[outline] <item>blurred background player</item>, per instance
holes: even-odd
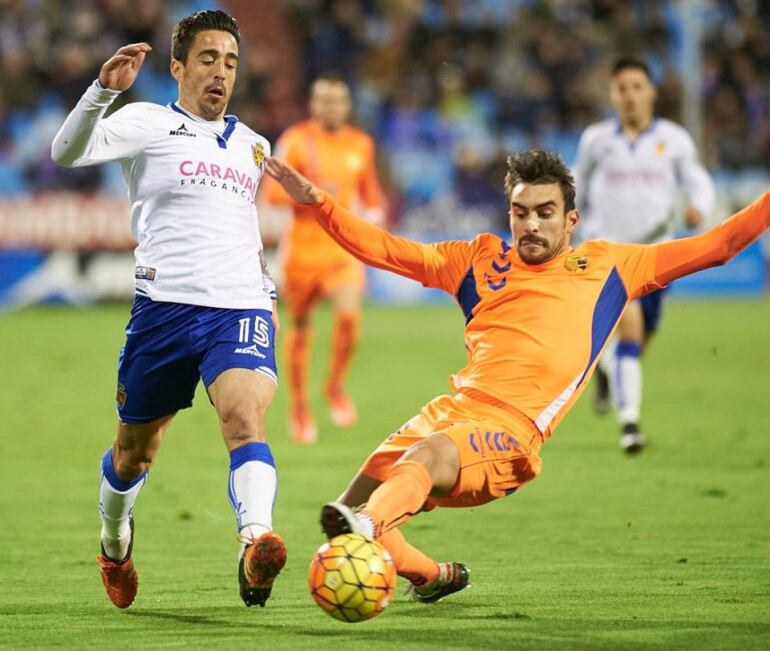
[[[102,518],[100,568],[104,586],[112,603],[122,609],[132,605],[139,583],[132,556],[134,537],[133,507],[165,434],[177,412],[191,406],[197,385],[201,378],[219,418],[221,433],[230,456],[228,496],[235,513],[240,546],[238,573],[240,595],[247,606],[266,604],[275,578],[287,560],[283,540],[272,532],[272,514],[277,484],[275,465],[265,434],[264,417],[277,388],[274,348],[275,287],[266,271],[254,199],[269,149],[269,142],[226,112],[236,78],[240,37],[237,21],[223,11],[201,11],[180,20],[173,31],[171,73],[178,84],[178,100],[165,106],[146,102],[130,103],[103,120],[109,106],[133,85],[151,48],[146,42],[123,46],[109,58],[59,130],[52,144],[53,161],[71,168],[119,160],[122,164],[128,191],[133,232],[136,239],[135,298],[118,365],[117,405],[118,423],[115,441],[102,458],[99,509]]]
[[[694,143],[686,130],[673,122],[655,115],[656,90],[647,65],[639,58],[621,58],[613,65],[610,83],[610,97],[617,116],[587,127],[581,138],[575,166],[579,208],[582,216],[582,236],[586,239],[605,239],[618,242],[652,244],[672,239],[682,191],[686,201],[684,220],[689,229],[699,227],[713,209],[715,194],[710,177],[699,161]],[[599,364],[595,405],[599,414],[607,411],[611,396],[621,428],[620,446],[628,453],[639,452],[647,442],[639,427],[642,398],[641,354],[658,326],[665,289],[661,289],[628,304],[620,322],[616,341],[607,348]]]
[[[364,266],[335,243],[316,222],[311,209],[294,203],[277,183],[268,178],[265,182],[264,197],[271,204],[290,204],[293,209],[293,218],[281,244],[283,286],[281,296],[289,311],[290,321],[284,347],[289,379],[290,431],[296,441],[309,444],[317,439],[317,430],[308,395],[308,381],[312,332],[310,321],[311,310],[319,299],[330,298],[334,312],[329,369],[323,392],[329,407],[332,422],[339,427],[350,427],[357,421],[356,409],[343,385],[359,338],[361,302],[365,284]],[[315,80],[311,87],[309,107],[310,117],[286,130],[277,143],[276,156],[289,163],[347,207],[359,206],[370,221],[382,225],[385,220],[384,199],[376,169],[374,142],[365,132],[349,124],[352,106],[349,86],[338,76],[324,75]]]

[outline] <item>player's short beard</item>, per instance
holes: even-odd
[[[535,237],[543,246],[541,254],[534,256],[524,253],[520,247],[523,239],[525,241],[532,236],[525,236],[517,241],[517,251],[521,259],[527,264],[533,265],[542,264],[550,260],[563,250],[565,239],[565,234],[558,241],[550,244],[547,239],[537,236]]]

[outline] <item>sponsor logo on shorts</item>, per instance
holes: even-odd
[[[494,432],[489,430],[483,433],[478,429],[469,433],[468,440],[471,447],[475,452],[480,453],[484,456],[487,449],[493,452],[497,451],[502,452],[520,448],[519,442],[511,435],[503,431]]]
[[[256,344],[247,347],[237,348],[234,351],[234,353],[252,355],[261,359],[266,359],[266,357],[263,353],[259,351]]]
[[[135,279],[142,279],[152,281],[154,281],[156,277],[156,270],[157,269],[143,266],[137,266],[135,269]]]

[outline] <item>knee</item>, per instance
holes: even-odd
[[[220,418],[223,435],[230,449],[240,446],[247,443],[263,439],[263,420],[267,407],[256,403],[248,408],[240,406],[225,409],[220,412]]]
[[[115,459],[115,471],[119,478],[125,481],[131,481],[146,473],[150,468],[154,461],[154,454],[151,450],[137,446],[131,447],[124,447],[118,444]]]
[[[460,468],[459,450],[452,440],[444,434],[434,434],[427,439],[411,447],[401,459],[406,460],[416,461],[427,469],[432,479],[434,488],[440,491],[449,491],[454,487]]]

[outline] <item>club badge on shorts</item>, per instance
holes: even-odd
[[[124,385],[118,382],[116,396],[116,400],[120,408],[123,408],[125,405],[127,397],[126,389]]]

